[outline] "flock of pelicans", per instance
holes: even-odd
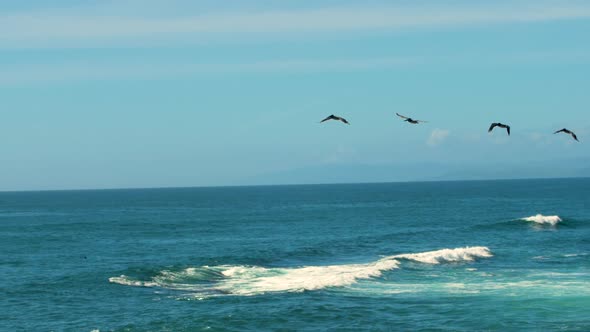
[[[329,120],[333,120],[340,121],[346,124],[350,124],[346,119],[342,117],[336,116],[332,114],[319,122],[322,123]],[[492,123],[487,131],[490,132],[496,127],[504,128],[507,130],[507,134],[510,135],[510,126],[505,124],[499,123]],[[426,121],[412,119],[412,118],[396,113],[396,115],[403,119],[406,122],[413,124],[425,123]],[[564,128],[553,133],[556,134],[562,132],[571,135],[577,142],[578,139],[575,133],[565,128]]]

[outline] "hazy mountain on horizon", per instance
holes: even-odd
[[[590,159],[577,160],[572,159],[564,161],[541,161],[524,164],[509,162],[501,162],[461,164],[428,162],[422,163],[396,164],[329,164],[305,167],[255,176],[247,180],[244,184],[258,184],[262,185],[283,184],[341,183],[370,182],[426,181],[463,180],[523,179],[532,178],[590,177]]]

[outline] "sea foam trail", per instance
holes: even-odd
[[[159,286],[156,282],[144,281],[135,280],[127,276],[123,275],[122,275],[118,277],[111,277],[109,278],[109,282],[124,285],[130,286],[147,287],[155,287]]]
[[[556,215],[552,216],[545,216],[541,214],[537,214],[537,215],[524,218],[521,219],[521,220],[538,223],[539,224],[548,224],[554,226],[563,220],[560,217]]]
[[[163,271],[148,281],[141,281],[125,276],[108,278],[110,282],[129,286],[150,287],[160,287],[168,289],[190,291],[200,293],[218,293],[238,295],[253,295],[271,292],[295,292],[324,289],[330,287],[339,287],[352,285],[360,280],[373,278],[381,276],[383,272],[399,268],[401,260],[410,260],[427,264],[438,264],[446,262],[470,262],[477,258],[491,257],[492,253],[485,247],[465,247],[467,248],[445,249],[421,253],[387,256],[372,263],[322,266],[311,266],[292,268],[270,268],[240,265],[236,266],[226,265],[212,267],[190,268],[177,272]],[[215,278],[199,279],[213,274]]]

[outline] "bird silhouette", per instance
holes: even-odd
[[[340,121],[346,124],[350,124],[347,120],[341,117],[337,116],[336,116],[332,114],[321,121],[319,122],[322,123],[329,120],[335,120]]]
[[[488,132],[490,132],[496,127],[504,128],[508,130],[507,131],[508,135],[510,135],[510,126],[500,123],[492,123],[488,130]]]
[[[415,120],[409,117],[404,116],[398,113],[396,113],[396,115],[406,120],[403,120],[412,124],[425,123],[428,121],[419,120]]]
[[[562,129],[555,132],[553,133],[556,134],[562,132],[568,134],[570,134],[575,140],[579,142],[579,139],[578,141],[576,134],[571,131],[565,128]]]

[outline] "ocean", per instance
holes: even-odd
[[[0,192],[0,331],[360,331],[590,331],[590,179],[483,181],[158,189],[22,192]]]

